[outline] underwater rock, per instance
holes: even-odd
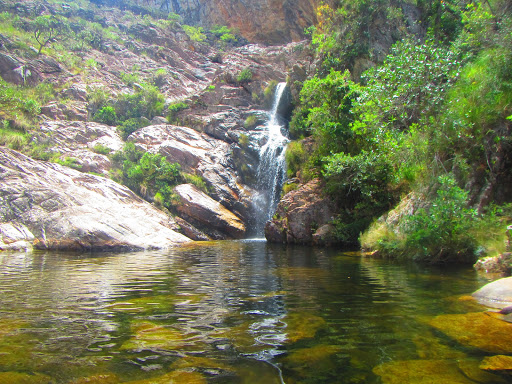
[[[48,384],[52,381],[50,377],[42,374],[36,373],[32,374],[16,372],[0,372],[0,383],[4,384]]]
[[[476,312],[478,313],[456,314],[440,315],[430,320],[429,324],[457,341],[463,345],[480,349],[487,352],[503,354],[512,353],[512,325],[499,319],[496,314],[488,312]]]
[[[191,372],[183,370],[178,370],[167,374],[149,379],[133,381],[128,382],[128,384],[207,384],[206,380],[200,373],[196,372]]]
[[[123,350],[139,351],[146,350],[173,350],[182,347],[185,343],[183,336],[180,332],[174,329],[146,321],[139,321],[131,325],[133,336],[121,345],[120,349]]]
[[[303,339],[314,338],[317,332],[317,331],[325,327],[326,323],[324,319],[318,316],[304,312],[299,313],[289,313],[282,321],[286,323],[287,341],[293,343]]]
[[[120,379],[114,374],[106,373],[108,374],[100,374],[92,376],[84,377],[72,380],[69,384],[116,384],[120,382]]]
[[[484,286],[475,292],[474,291],[473,295],[478,301],[480,303],[489,307],[501,309],[512,305],[512,277],[507,277],[492,282]]]
[[[341,347],[333,345],[317,345],[309,348],[304,348],[293,350],[282,360],[283,368],[295,371],[300,377],[306,377],[310,375],[313,370],[316,373],[324,374],[336,369],[336,364],[331,357],[341,351]]]
[[[508,375],[512,375],[512,356],[498,355],[497,356],[485,357],[479,367],[484,370],[489,371],[503,373]]]
[[[407,360],[405,361],[395,361],[382,364],[374,368],[373,372],[380,377],[383,384],[426,384],[439,383],[462,384],[469,384],[474,382],[466,377],[459,369],[456,363],[452,361],[442,360]]]

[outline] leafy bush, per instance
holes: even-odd
[[[306,164],[308,159],[308,155],[300,141],[294,141],[289,143],[286,149],[285,157],[287,166],[287,173],[288,177],[293,177],[297,175],[303,168]]]
[[[253,76],[253,74],[250,68],[244,68],[236,77],[236,81],[240,83],[247,83],[251,81]]]
[[[106,106],[104,107],[103,107],[95,113],[93,117],[94,121],[105,124],[113,126],[117,124],[117,120],[118,120],[116,111],[114,107],[110,106]]]
[[[148,152],[143,152],[136,149],[133,143],[128,143],[122,152],[117,154],[113,159],[117,168],[121,162],[122,173],[122,183],[141,196],[153,202],[157,194],[159,195],[157,199],[167,208],[171,208],[171,203],[172,187],[176,185],[182,181],[181,168],[178,163],[170,163],[161,154],[152,154]]]
[[[247,117],[244,122],[244,127],[247,129],[252,129],[257,125],[259,120],[257,116],[255,115],[251,115]]]
[[[106,155],[110,154],[111,150],[110,148],[106,146],[101,144],[98,144],[93,147],[93,152],[100,154]]]
[[[168,107],[167,114],[167,118],[168,122],[172,124],[177,122],[176,120],[177,114],[181,111],[186,109],[190,107],[187,103],[180,101],[181,102],[177,102],[171,103]]]
[[[123,140],[127,140],[127,139],[131,134],[139,129],[144,127],[148,125],[147,120],[139,118],[131,118],[127,120],[126,120],[120,125],[117,128]]]
[[[185,32],[189,38],[193,41],[198,42],[202,42],[206,39],[206,35],[202,32],[204,32],[202,27],[195,27],[187,25],[183,25],[182,27]]]

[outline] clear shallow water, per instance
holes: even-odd
[[[382,379],[374,369],[386,363],[421,359],[451,361],[481,359],[486,353],[463,347],[429,326],[424,319],[441,314],[467,312],[472,304],[459,300],[459,296],[470,293],[486,283],[469,268],[433,268],[361,258],[359,254],[326,249],[269,245],[261,241],[197,243],[163,252],[86,255],[56,253],[0,254],[0,383],[12,383],[13,371],[38,383],[170,383],[381,383]]]

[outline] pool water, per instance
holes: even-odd
[[[429,320],[440,315],[484,311],[466,296],[488,282],[469,267],[434,267],[395,263],[363,257],[359,253],[320,248],[272,245],[262,241],[228,241],[191,244],[169,250],[121,254],[0,253],[0,384],[35,383],[134,383],[138,384],[161,383],[425,383],[429,382],[472,383],[504,383],[502,376],[488,374],[478,368],[483,358],[495,354],[459,343],[431,325]]]

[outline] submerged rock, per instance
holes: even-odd
[[[23,250],[29,242],[38,249],[81,250],[131,250],[165,248],[179,243],[188,242],[188,238],[174,231],[174,220],[137,196],[127,188],[105,178],[84,173],[56,164],[33,160],[17,152],[0,147],[0,220],[3,239],[0,248],[4,249],[14,229],[23,235],[13,236]],[[10,242],[10,249],[14,243]]]
[[[454,384],[469,384],[475,382],[469,379],[459,368],[456,362],[447,360],[408,360],[406,361],[396,361],[382,364],[374,368],[373,372],[380,377],[383,384],[404,384],[402,383],[415,384],[447,383]]]
[[[454,339],[461,344],[467,346],[477,348],[481,350],[493,353],[512,353],[512,324],[502,321],[496,314],[488,312],[479,312],[475,313],[441,315],[430,320],[429,324]]]
[[[503,373],[508,375],[512,375],[512,356],[498,355],[496,356],[487,357],[481,362],[480,368],[487,371]]]

